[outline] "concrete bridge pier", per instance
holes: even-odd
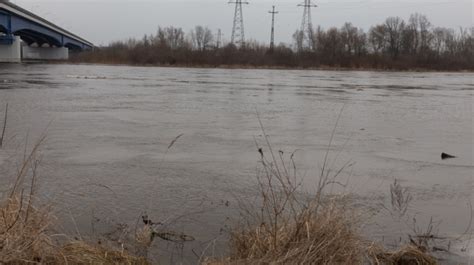
[[[22,50],[21,45],[21,41],[19,36],[13,36],[13,41],[10,43],[0,44],[0,62],[21,62],[22,55],[21,54]]]
[[[18,63],[24,60],[65,60],[69,59],[69,49],[66,47],[39,47],[29,46],[22,42],[19,36],[13,36],[13,40],[10,44],[6,43],[4,44],[0,44],[0,63],[4,62],[13,63]]]
[[[22,46],[22,58],[28,60],[65,60],[69,59],[69,52],[68,48],[64,47],[34,47],[26,45]]]

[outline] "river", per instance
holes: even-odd
[[[145,210],[153,220],[164,223],[164,228],[193,236],[197,240],[180,245],[160,241],[153,254],[158,261],[193,263],[199,254],[218,255],[225,253],[228,229],[237,218],[236,198],[252,199],[259,157],[256,144],[265,145],[259,117],[274,148],[288,154],[296,150],[295,159],[306,190],[311,191],[316,185],[316,178],[324,160],[333,131],[334,139],[329,150],[329,166],[337,170],[349,162],[340,177],[347,185],[343,192],[352,196],[362,205],[377,208],[380,204],[390,205],[390,186],[396,178],[413,196],[405,222],[399,226],[384,209],[377,210],[367,223],[367,234],[373,238],[391,244],[401,237],[405,239],[412,225],[426,228],[431,217],[439,235],[448,239],[452,259],[465,261],[474,254],[470,243],[474,180],[474,112],[474,86],[472,73],[430,73],[342,71],[200,69],[80,65],[14,64],[0,66],[0,118],[5,104],[9,104],[7,134],[1,168],[0,183],[6,188],[11,182],[11,170],[19,163],[15,154],[22,154],[26,143],[29,147],[44,133],[46,138],[41,147],[40,194],[54,205],[60,219],[58,231],[83,237],[99,234],[117,238],[123,229],[131,231]],[[441,160],[442,151],[454,155],[455,159]]]

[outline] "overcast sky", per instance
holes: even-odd
[[[158,26],[171,26],[182,27],[187,33],[196,25],[207,26],[215,32],[220,28],[224,35],[224,40],[230,40],[234,10],[234,6],[229,4],[224,0],[151,0],[145,1],[127,0],[12,0],[12,2],[25,8],[83,37],[97,45],[103,45],[115,40],[122,40],[132,37],[141,37],[145,34],[155,33]],[[325,28],[335,26],[339,27],[346,21],[351,22],[355,25],[366,29],[390,16],[399,16],[407,21],[410,14],[417,12],[427,15],[433,25],[453,28],[464,27],[471,27],[473,23],[473,0],[321,0],[313,2],[319,6],[312,10],[314,26],[319,25]],[[303,8],[296,6],[304,0],[249,0],[250,4],[244,7],[245,32],[247,39],[255,39],[259,41],[269,41],[271,21],[271,16],[268,12],[274,4],[280,13],[276,16],[276,43],[283,42],[290,43],[292,34],[300,27]]]

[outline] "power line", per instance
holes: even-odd
[[[275,11],[275,6],[272,6],[272,11],[269,11],[270,14],[272,14],[272,21],[271,34],[270,51],[273,52],[274,48],[274,37],[275,29],[274,31],[275,19],[275,14],[277,14],[280,12]]]
[[[241,0],[236,0],[234,1],[229,1],[229,4],[235,4],[235,12],[234,17],[232,34],[231,39],[231,43],[235,45],[239,45],[240,47],[244,47],[245,45],[244,21],[243,19],[242,4],[249,4],[249,2],[244,2]]]

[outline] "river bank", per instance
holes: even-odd
[[[206,69],[222,69],[259,70],[282,70],[292,71],[296,70],[307,71],[331,71],[338,72],[343,71],[348,72],[352,71],[359,72],[390,72],[423,73],[474,73],[474,68],[470,69],[461,69],[451,70],[447,69],[419,68],[381,68],[359,67],[345,67],[329,66],[307,67],[292,67],[265,65],[253,66],[255,65],[216,65],[172,64],[144,64],[122,63],[91,62],[82,62],[75,60],[69,60],[71,61],[57,62],[46,62],[50,64],[64,64],[87,65],[117,66],[140,67],[151,67],[174,68]],[[36,62],[40,64],[45,62]]]

